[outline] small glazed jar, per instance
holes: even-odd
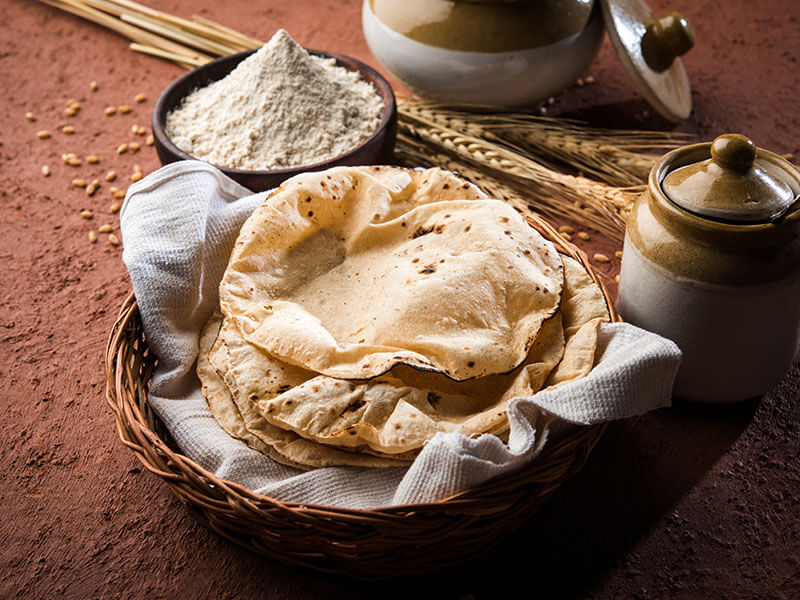
[[[573,84],[589,65],[597,53],[604,31],[600,7],[594,0],[422,0],[363,0],[362,23],[367,44],[379,62],[409,89],[438,100],[475,104],[521,106],[546,98]]]
[[[731,134],[718,137],[713,142],[689,146],[667,153],[650,173],[647,191],[637,201],[628,220],[622,260],[617,306],[624,320],[674,340],[684,353],[673,391],[676,397],[703,403],[733,402],[759,396],[778,383],[796,359],[800,330],[800,172],[780,156],[755,147],[745,136]]]

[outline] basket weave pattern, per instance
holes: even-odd
[[[279,501],[254,492],[238,484],[218,478],[178,451],[165,428],[146,402],[148,386],[157,361],[148,349],[135,299],[132,293],[125,301],[110,334],[106,352],[107,400],[113,412],[120,438],[150,472],[161,478],[182,502],[192,517],[213,531],[253,551],[282,562],[328,572],[343,573],[359,579],[377,579],[396,575],[428,572],[471,559],[484,552],[506,534],[528,519],[562,483],[579,470],[604,431],[604,424],[576,429],[557,441],[549,443],[535,462],[515,473],[435,503],[357,510]],[[608,294],[584,254],[541,219],[527,215],[528,223],[556,245],[558,250],[580,261],[603,290],[613,320],[619,319]]]

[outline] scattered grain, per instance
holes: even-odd
[[[77,101],[75,98],[70,98],[65,103],[67,107],[69,107],[74,104],[78,102]]]
[[[151,134],[147,136],[146,143],[149,146],[153,146],[154,144],[154,136],[155,135]]]
[[[585,83],[583,79],[582,78],[578,78],[576,82],[576,85],[580,87],[582,87],[584,84]]]
[[[87,185],[87,183],[84,179],[78,178],[72,180],[72,185],[76,187],[85,188]]]
[[[71,108],[68,108],[64,110],[65,115],[69,117],[75,116],[77,112],[77,111]]]
[[[127,152],[129,147],[127,143],[122,143],[117,147],[116,152],[121,155]]]
[[[138,164],[134,164],[133,166],[133,170],[136,172],[142,172],[142,169],[140,165]]]
[[[145,127],[141,126],[139,126],[135,133],[136,133],[136,135],[142,136],[146,135],[147,131]]]
[[[105,178],[106,181],[110,182],[115,180],[117,176],[116,172],[113,170],[111,170],[106,173]]]
[[[69,166],[75,166],[73,167],[81,166],[82,162],[82,160],[76,156],[74,156],[69,158],[66,162]]]
[[[125,196],[125,190],[118,190],[118,191],[114,193],[114,197],[120,199],[124,198]]]
[[[125,104],[118,107],[118,111],[122,114],[126,114],[130,112],[131,112],[131,108],[129,105]]]
[[[602,263],[608,263],[610,260],[608,256],[604,254],[600,253],[596,253],[593,255],[593,259],[597,262]]]
[[[96,243],[98,238],[97,239],[97,234],[94,230],[90,230],[88,233],[88,238],[90,243]]]
[[[788,161],[792,161],[794,157],[795,156],[791,153],[787,153],[781,156]]]
[[[135,100],[137,103],[141,103],[145,101],[146,101],[147,97],[144,93],[140,93],[135,96]]]
[[[547,99],[547,103],[549,106],[553,106],[555,103],[555,98],[551,96]]]
[[[86,189],[86,191],[87,195],[92,196],[93,196],[99,187],[100,185],[99,181],[96,179],[89,183]]]
[[[619,284],[620,280],[620,276],[619,274],[615,276],[615,283]]]
[[[547,114],[547,110],[546,106],[543,106],[543,105],[539,107],[539,114],[541,115],[545,115]]]
[[[120,209],[121,207],[119,203],[113,203],[110,207],[110,209],[109,209],[112,214],[116,214]]]
[[[32,122],[36,121],[36,117],[33,112],[28,112],[25,114],[25,118],[30,121]]]
[[[93,214],[91,211],[87,210],[83,210],[80,214],[82,218],[87,219],[91,219],[93,218]]]
[[[113,230],[111,225],[109,224],[103,224],[98,228],[99,233],[109,233]]]
[[[615,257],[619,259],[621,259],[623,255],[623,252],[619,250],[617,251],[615,251]]]
[[[49,166],[45,165],[44,164],[41,168],[41,172],[42,176],[47,177],[49,177],[51,173]]]
[[[137,152],[140,148],[140,144],[137,142],[131,142],[128,144],[128,148],[129,148],[131,152]]]
[[[96,164],[100,162],[100,160],[99,156],[95,155],[90,155],[86,157],[86,159],[87,163],[94,164]]]
[[[112,106],[108,106],[110,107],[105,108],[104,112],[106,116],[111,116],[115,114],[117,109]]]
[[[565,233],[570,234],[574,232],[574,228],[568,225],[563,225],[558,228],[559,233]]]
[[[96,81],[91,81],[89,84],[89,86],[90,90],[94,92],[97,91],[99,86],[98,85]]]
[[[39,130],[41,131],[37,132],[37,137],[40,139],[47,139],[51,137],[50,131],[46,130]]]
[[[130,178],[132,182],[136,182],[142,179],[143,178],[143,174],[141,171],[137,171],[132,174]]]
[[[593,76],[589,75],[584,80],[584,81],[586,84],[590,84],[594,83],[595,80]]]
[[[576,235],[582,240],[586,241],[590,239],[590,237],[588,233],[584,231],[579,231]]]
[[[71,125],[67,125],[62,128],[62,133],[70,135],[75,133],[75,127]]]
[[[69,108],[73,109],[71,110],[79,111],[81,107],[81,106],[80,102],[76,101],[74,101],[70,103]]]
[[[113,246],[119,246],[120,242],[118,238],[115,234],[111,233],[108,237],[108,242]]]

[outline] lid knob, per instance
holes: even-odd
[[[690,115],[692,106],[691,85],[679,55],[686,53],[695,43],[694,31],[685,18],[676,12],[659,19],[644,0],[599,0],[610,40],[626,72],[650,105],[664,117],[677,123]]]
[[[645,61],[653,70],[660,73],[668,69],[676,57],[682,56],[694,46],[696,40],[694,30],[686,18],[679,13],[673,12],[648,25],[641,42],[642,54]]]
[[[713,162],[723,169],[735,171],[741,173],[748,171],[753,166],[756,156],[756,146],[750,139],[743,135],[739,134],[724,134],[716,138],[711,145],[710,151]]]

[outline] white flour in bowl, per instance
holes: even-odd
[[[241,63],[226,77],[191,93],[167,116],[166,131],[171,140],[187,154],[218,166],[250,170],[266,170],[311,164],[338,156],[365,140],[378,128],[383,110],[383,101],[371,85],[357,73],[336,65],[333,60],[310,55],[283,30],[279,30],[268,43]]]

